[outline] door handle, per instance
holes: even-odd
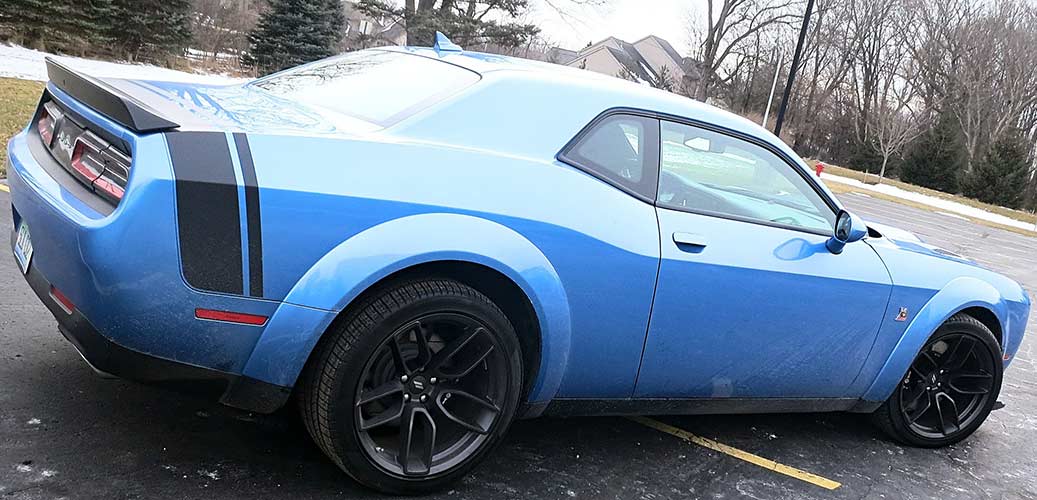
[[[686,246],[693,247],[697,249],[701,249],[707,246],[707,239],[701,235],[692,233],[682,232],[674,232],[672,236],[674,243],[680,246]]]

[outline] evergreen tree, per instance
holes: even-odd
[[[399,20],[407,30],[407,44],[414,46],[431,46],[434,41],[434,32],[440,31],[447,35],[454,43],[465,46],[477,43],[484,43],[506,47],[519,47],[539,32],[539,28],[533,25],[516,22],[501,22],[496,19],[516,19],[530,10],[529,0],[473,0],[465,2],[450,0],[423,0],[416,2],[396,2],[389,0],[358,0],[357,9],[375,18],[383,17]]]
[[[958,173],[962,168],[964,151],[960,139],[960,128],[954,116],[948,112],[942,112],[934,125],[910,144],[900,169],[900,179],[906,182],[950,193],[956,193],[958,189]]]
[[[268,9],[262,14],[256,27],[249,35],[250,51],[242,57],[242,64],[256,67],[261,76],[287,68],[333,55],[342,36],[345,19],[340,0],[268,0]]]
[[[1028,147],[1017,132],[1011,132],[995,141],[972,170],[961,179],[961,190],[967,196],[988,203],[1011,208],[1019,208],[1023,203],[1029,175]]]
[[[131,60],[158,61],[169,55],[182,54],[191,40],[190,21],[191,5],[189,0],[112,0],[113,7],[111,20],[113,24],[109,32],[114,42],[116,55]]]
[[[112,0],[6,0],[0,3],[0,33],[4,39],[30,47],[51,51],[84,55],[102,53],[103,49],[110,40],[108,33],[110,29],[112,10]]]

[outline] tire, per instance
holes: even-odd
[[[895,440],[908,445],[930,448],[947,446],[965,440],[984,422],[996,402],[1002,383],[1003,371],[1001,348],[996,338],[986,326],[971,316],[958,313],[941,325],[926,343],[893,393],[872,416],[878,427]]]
[[[515,415],[523,382],[521,351],[512,324],[488,297],[461,283],[446,279],[430,279],[396,284],[382,289],[334,323],[321,340],[304,371],[299,402],[303,420],[313,440],[335,464],[360,483],[383,493],[412,495],[429,493],[443,489],[473,469],[500,441]]]

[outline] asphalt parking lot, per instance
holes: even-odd
[[[517,422],[503,446],[479,469],[442,498],[500,499],[507,498],[943,498],[1037,498],[1037,380],[1033,351],[1037,314],[1031,314],[1028,336],[1005,379],[1001,400],[1005,403],[969,441],[943,450],[908,449],[888,442],[863,416],[846,414],[660,417],[669,426],[841,483],[832,491],[623,418],[543,419]],[[56,323],[25,284],[6,245],[0,253],[0,499],[269,498],[381,498],[357,485],[325,459],[291,415],[257,416],[134,383],[97,378],[56,330]],[[955,216],[933,213],[849,193],[842,200],[864,218],[914,231],[926,240],[979,261],[1037,290],[1037,239],[979,226]],[[10,195],[0,190],[0,235],[11,232]]]

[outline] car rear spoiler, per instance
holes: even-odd
[[[112,120],[136,132],[153,132],[177,128],[181,125],[166,118],[143,104],[93,77],[73,71],[50,57],[46,57],[48,78],[55,86],[75,99]]]

